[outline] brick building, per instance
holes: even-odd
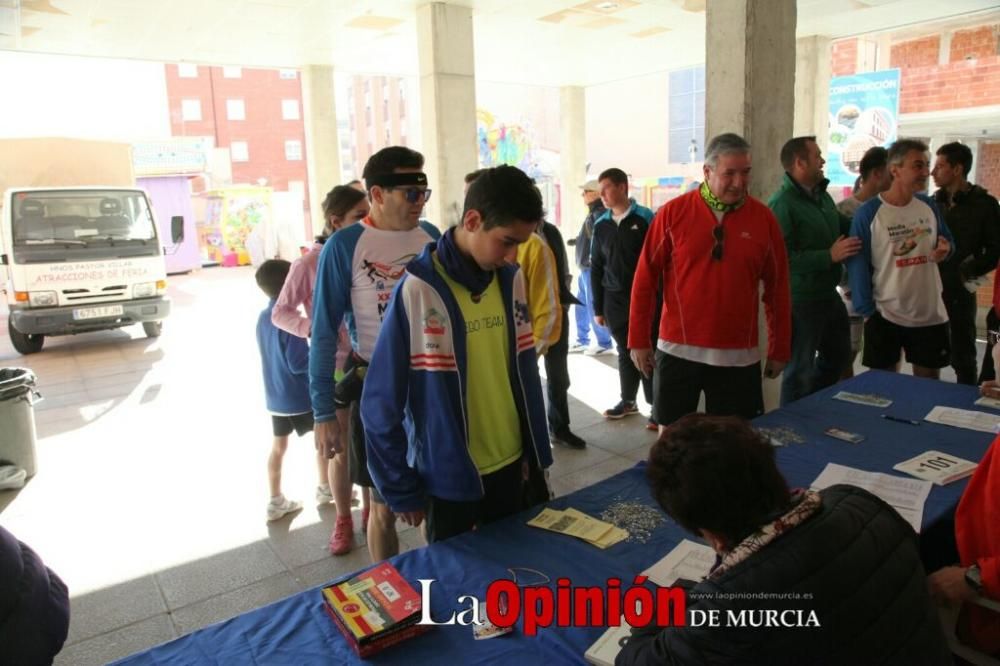
[[[900,68],[900,135],[921,137],[930,143],[932,151],[943,142],[958,140],[970,146],[974,154],[974,165],[970,180],[986,188],[995,196],[1000,196],[1000,17],[977,24],[925,29],[917,33],[866,36],[836,41],[831,45],[831,75],[835,77],[873,69]],[[992,297],[992,287],[986,287],[978,293],[980,306],[989,307]]]
[[[195,136],[212,138],[215,147],[228,149],[231,162],[233,184],[259,185],[262,181],[276,191],[301,192],[305,216],[308,220],[309,199],[301,86],[298,70],[207,66],[188,64],[167,64],[165,70],[172,136]]]
[[[339,110],[346,111],[348,132],[341,132],[342,170],[346,179],[359,178],[364,165],[370,156],[381,148],[392,145],[407,145],[411,132],[412,114],[408,112],[408,83],[404,78],[379,76],[356,76],[349,76],[346,87],[346,99],[341,106],[338,99]]]

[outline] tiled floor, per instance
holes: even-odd
[[[332,506],[315,507],[311,502],[317,475],[310,440],[293,442],[285,461],[284,492],[306,504],[303,512],[273,524],[265,523],[266,459],[270,444],[270,423],[264,407],[254,332],[256,316],[265,303],[248,269],[215,269],[170,278],[174,309],[159,340],[144,339],[140,328],[47,340],[43,353],[18,357],[6,336],[6,313],[0,313],[0,367],[31,366],[45,399],[35,407],[38,432],[38,474],[20,492],[0,492],[0,524],[33,547],[68,584],[73,598],[70,636],[56,663],[77,666],[104,663],[328,581],[369,564],[362,534],[356,534],[354,551],[335,559],[325,551],[335,515]],[[599,414],[617,401],[616,357],[571,355],[571,415],[574,430],[589,441],[584,452],[557,448],[551,473],[554,490],[561,495],[599,481],[642,460],[655,435],[645,430],[643,417],[608,423]],[[412,549],[424,544],[416,529],[400,529],[401,548]]]

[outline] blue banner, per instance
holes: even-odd
[[[832,78],[830,83],[829,104],[829,129],[825,173],[832,185],[853,185],[859,174],[860,161],[866,151],[874,146],[887,146],[897,139],[900,75],[899,68]]]

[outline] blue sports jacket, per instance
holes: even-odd
[[[431,243],[408,266],[391,299],[365,379],[360,411],[365,430],[368,468],[375,485],[394,512],[424,510],[427,495],[451,501],[476,501],[484,496],[482,480],[469,451],[466,388],[468,383],[465,320],[450,289],[434,268],[432,256],[436,243]],[[542,470],[552,464],[543,396],[538,373],[524,280],[519,268],[512,266],[495,271],[507,310],[510,359],[510,384],[518,411],[525,459]]]

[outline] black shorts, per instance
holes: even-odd
[[[485,496],[479,501],[451,501],[431,496],[427,497],[426,518],[426,536],[428,543],[440,541],[471,530],[476,527],[490,523],[549,500],[549,491],[543,471],[533,464],[526,463],[523,457],[506,466],[481,477]],[[525,466],[529,477],[524,479]]]
[[[360,402],[355,401],[349,406],[350,413],[348,431],[348,444],[350,479],[353,484],[368,488],[373,488],[374,484],[367,467],[367,455],[364,428],[360,413]]]
[[[904,327],[887,320],[877,312],[864,323],[863,366],[874,369],[893,369],[900,360],[900,351],[904,349],[906,361],[914,365],[934,369],[939,369],[950,365],[950,340],[948,323],[919,327]]]
[[[300,437],[313,430],[314,425],[313,412],[306,412],[301,414],[289,415],[272,415],[272,423],[273,433],[275,437],[285,437],[291,434],[294,430]]]

